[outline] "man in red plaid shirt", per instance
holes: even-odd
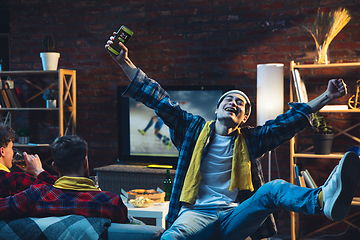
[[[26,172],[10,172],[10,168],[12,167],[13,149],[13,142],[15,138],[15,131],[8,126],[1,124],[0,127],[0,196],[1,198],[13,195],[24,190],[28,189],[31,185],[41,183],[46,183],[53,184],[57,178],[51,175],[43,169],[40,159],[37,154],[35,155],[29,155],[26,153],[24,153],[24,157],[26,162],[26,167],[18,167]]]
[[[59,173],[60,177],[53,185],[47,184],[41,184],[33,185],[28,189],[15,195],[0,200],[0,219],[29,217],[62,216],[72,214],[86,216],[107,218],[116,223],[130,223],[127,214],[127,208],[122,201],[119,195],[111,192],[102,191],[95,187],[95,183],[88,177],[89,173],[87,153],[87,144],[84,140],[77,136],[64,136],[56,139],[51,147],[52,156],[54,161],[52,164],[53,168]]]

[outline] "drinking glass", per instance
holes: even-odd
[[[14,151],[13,156],[12,163],[22,167],[26,167],[26,163],[23,155],[21,151],[15,148],[13,148],[13,153]]]

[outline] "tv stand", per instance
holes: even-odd
[[[164,189],[163,184],[166,174],[166,169],[150,168],[146,166],[125,164],[114,164],[111,165],[95,168],[96,174],[97,175],[100,188],[105,191],[110,191],[119,194],[121,193],[121,189],[128,191],[134,189],[155,189],[158,187]],[[176,170],[170,169],[171,180],[173,180],[175,175]]]

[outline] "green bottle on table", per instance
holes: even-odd
[[[168,169],[166,169],[166,177],[164,181],[164,186],[165,196],[164,200],[166,201],[170,201],[171,194],[172,190],[172,182],[170,176],[170,170]]]

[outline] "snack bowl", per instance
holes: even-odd
[[[155,202],[164,202],[165,192],[160,192],[156,191],[153,189],[134,189],[132,190],[127,192],[129,201],[131,199],[133,199],[134,200],[142,196],[143,197],[153,200]]]
[[[154,201],[146,197],[141,196],[135,199],[130,199],[129,202],[130,203],[136,208],[145,208],[154,206]]]

